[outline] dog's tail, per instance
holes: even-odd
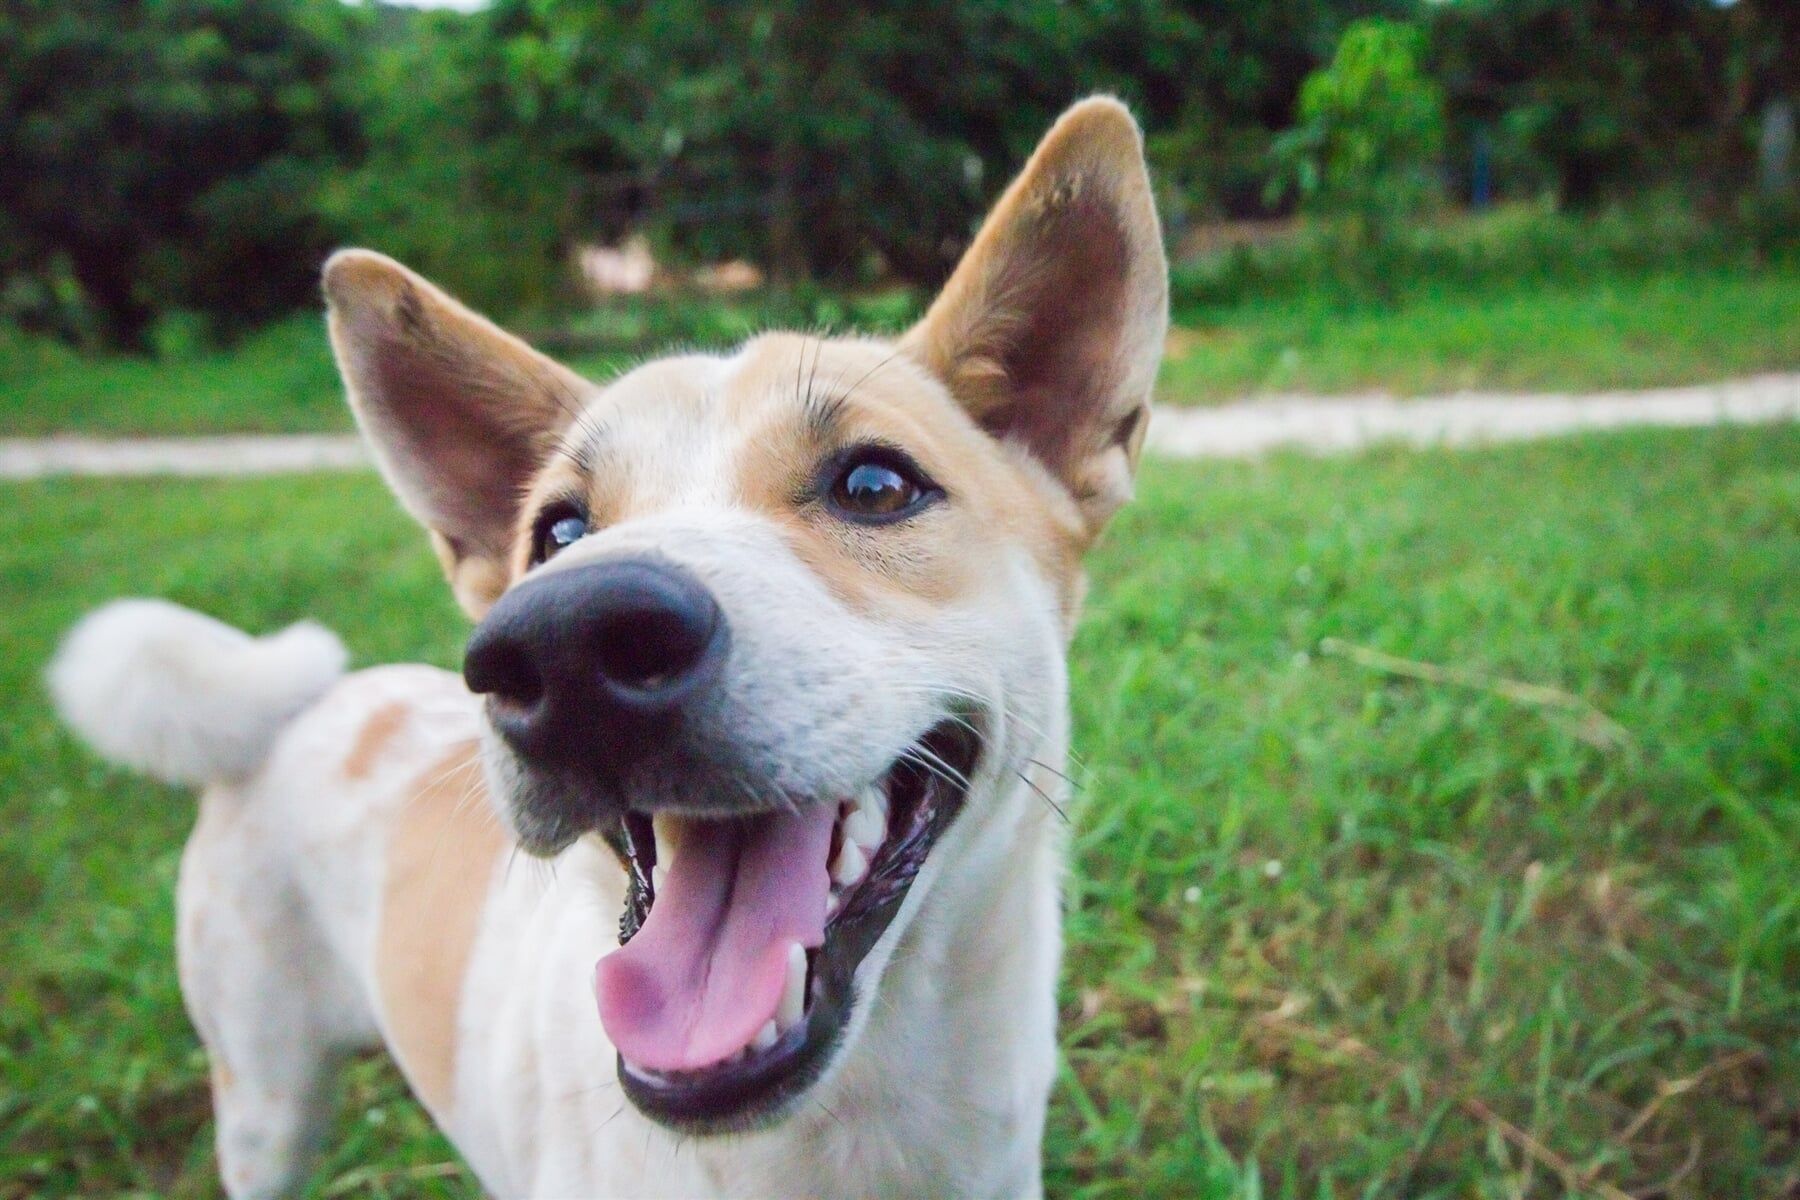
[[[328,689],[344,671],[347,655],[336,635],[307,621],[258,639],[206,616],[159,599],[129,599],[112,602],[83,618],[67,636],[46,674],[51,695],[63,719],[103,757],[169,782],[198,785],[248,776],[266,759],[283,727]]]

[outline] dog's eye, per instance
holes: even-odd
[[[871,449],[856,453],[841,466],[829,493],[831,504],[840,514],[854,520],[877,523],[899,520],[911,515],[942,494],[908,458],[886,449]]]
[[[547,560],[588,533],[587,516],[571,504],[558,504],[546,509],[538,518],[534,530],[532,561],[534,565]]]

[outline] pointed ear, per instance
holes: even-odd
[[[506,587],[509,555],[524,489],[589,395],[591,385],[392,260],[362,249],[334,253],[322,273],[331,340],[352,408],[382,472],[406,509],[427,527],[460,605],[478,618]]]
[[[996,437],[1025,445],[1073,494],[1094,534],[1131,494],[1131,483],[1149,413],[1150,396],[1167,329],[1167,268],[1139,132],[1126,107],[1109,97],[1094,97],[1076,104],[1059,119],[1002,197],[925,318],[902,339],[902,346],[944,381],[961,404]]]

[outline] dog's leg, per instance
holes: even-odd
[[[233,1200],[261,1200],[299,1194],[329,1120],[337,1067],[366,1024],[344,969],[326,947],[299,892],[254,829],[256,814],[244,811],[242,796],[220,788],[203,798],[201,819],[184,853],[178,891],[178,956],[184,999],[210,1058],[218,1159],[224,1187]]]

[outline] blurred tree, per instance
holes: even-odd
[[[1345,29],[1359,18],[1409,16],[1417,6],[1414,0],[1186,0],[1182,3],[1146,5],[1158,14],[1126,14],[1107,38],[1097,38],[1088,53],[1117,53],[1128,45],[1136,49],[1117,58],[1119,74],[1138,82],[1153,164],[1167,192],[1165,209],[1179,224],[1183,202],[1197,206],[1206,215],[1244,217],[1264,212],[1273,138],[1291,122],[1304,78],[1329,59]]]
[[[1800,2],[1787,0],[1333,0],[874,0],[850,7],[811,0],[500,0],[473,15],[324,0],[6,0],[0,7],[0,314],[84,303],[109,341],[142,346],[158,312],[196,308],[223,331],[312,299],[315,262],[332,240],[348,237],[397,254],[497,312],[550,309],[573,300],[572,250],[643,231],[665,259],[750,258],[783,279],[859,280],[887,274],[929,285],[946,272],[996,188],[1065,104],[1095,89],[1119,93],[1141,116],[1172,233],[1188,214],[1235,217],[1268,212],[1267,183],[1279,132],[1287,203],[1344,216],[1379,243],[1438,191],[1439,83],[1448,98],[1451,162],[1466,163],[1480,138],[1500,191],[1592,203],[1667,181],[1707,181],[1725,199],[1752,182],[1762,114],[1800,90]]]
[[[1151,152],[1170,179],[1208,208],[1254,205],[1270,130],[1286,119],[1300,82],[1354,15],[1405,9],[1411,0],[963,0],[880,0],[850,7],[800,0],[745,5],[713,0],[596,4],[575,0],[499,0],[491,12],[480,94],[487,125],[531,144],[554,168],[537,176],[543,188],[574,192],[580,218],[569,232],[611,241],[637,224],[654,224],[666,247],[695,256],[743,255],[771,265],[779,276],[854,277],[875,266],[927,283],[947,271],[1002,173],[1010,171],[1061,107],[1093,89],[1117,92],[1135,105],[1151,130],[1186,129],[1152,138]],[[558,207],[542,197],[533,212]]]
[[[1715,178],[1729,161],[1741,164],[1747,151],[1742,103],[1733,101],[1732,11],[1710,0],[1451,0],[1426,7],[1437,76],[1445,82],[1462,138],[1484,128],[1494,137],[1498,183],[1513,194],[1548,193],[1579,207],[1661,183]],[[1745,14],[1757,5],[1738,0]]]
[[[1035,20],[1048,10],[1015,15],[1005,4],[879,3],[837,10],[796,2],[752,6],[706,0],[600,5],[573,0],[500,0],[491,13],[491,41],[481,88],[485,123],[533,145],[553,167],[538,182],[567,193],[583,216],[568,231],[611,241],[638,224],[653,223],[662,240],[695,257],[742,255],[767,263],[781,276],[856,274],[862,254],[873,249],[904,275],[939,271],[980,192],[983,155],[1003,153],[1008,110],[1041,110],[1055,74],[1031,69],[1063,55],[1056,21]],[[980,70],[969,69],[972,46],[988,51]]]
[[[1276,152],[1283,169],[1274,184],[1295,189],[1304,211],[1336,220],[1360,260],[1368,248],[1392,244],[1406,223],[1441,200],[1440,159],[1446,133],[1442,90],[1421,72],[1422,36],[1418,27],[1386,20],[1357,21],[1345,32],[1329,65],[1310,75],[1301,89],[1295,127],[1277,139]]]
[[[1257,211],[1270,137],[1289,115],[1300,84],[1355,16],[1408,10],[1416,0],[881,0],[853,7],[787,0],[748,5],[715,0],[502,0],[474,15],[311,0],[17,0],[0,12],[0,271],[35,296],[84,295],[111,341],[140,345],[156,312],[199,307],[225,328],[311,297],[313,263],[333,235],[374,244],[412,261],[485,306],[514,311],[568,301],[573,246],[645,230],[663,253],[689,258],[750,257],[784,278],[854,279],[882,273],[933,283],[949,268],[994,189],[1065,104],[1094,89],[1121,93],[1143,116],[1171,214]]]
[[[10,0],[0,11],[0,215],[13,243],[3,257],[14,271],[71,274],[107,342],[142,349],[154,314],[169,307],[199,310],[224,331],[282,310],[313,291],[317,259],[328,240],[313,207],[315,188],[355,131],[334,87],[350,16],[336,0]]]
[[[358,68],[349,75],[345,90],[361,133],[363,154],[352,164],[322,180],[318,204],[330,227],[347,242],[378,248],[448,286],[478,307],[509,314],[555,306],[568,290],[565,235],[579,217],[569,202],[567,176],[550,148],[524,136],[516,121],[491,119],[480,102],[482,17],[454,11],[381,6],[369,11]]]

